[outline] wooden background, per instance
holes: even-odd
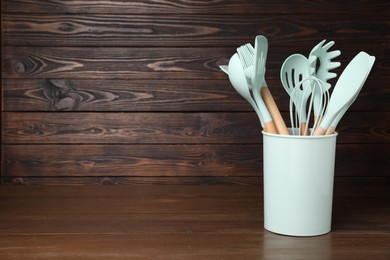
[[[313,46],[323,39],[336,41],[334,48],[342,51],[339,73],[361,49],[376,57],[376,63],[360,96],[340,124],[336,160],[336,177],[352,181],[356,179],[381,180],[389,178],[390,139],[389,78],[389,29],[390,5],[388,1],[272,1],[238,0],[192,1],[178,0],[162,1],[140,0],[132,1],[110,0],[81,1],[61,0],[2,0],[2,133],[1,180],[3,184],[82,184],[158,182],[180,183],[191,182],[227,182],[251,183],[262,181],[262,139],[257,118],[251,108],[234,90],[218,66],[225,64],[238,46],[253,41],[256,35],[263,34],[269,39],[269,47],[266,80],[287,122],[288,97],[280,83],[279,72],[282,63],[291,53],[301,53],[307,56]]]

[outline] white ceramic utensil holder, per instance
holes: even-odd
[[[264,167],[264,227],[269,231],[280,234],[294,236],[315,236],[327,233],[331,230],[331,224],[333,189],[336,141],[337,133],[331,135],[317,136],[303,136],[269,134],[263,131]]]

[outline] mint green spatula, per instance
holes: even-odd
[[[331,125],[332,123],[337,121],[339,113],[346,113],[343,109],[347,106],[351,105],[354,100],[357,96],[362,88],[369,73],[372,67],[373,63],[374,56],[371,56],[365,52],[362,51],[354,57],[344,70],[340,76],[335,86],[332,94],[330,99],[327,111],[322,120],[319,127],[315,130],[314,135],[317,136],[326,134],[327,130]]]

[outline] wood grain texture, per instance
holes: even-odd
[[[3,163],[4,177],[62,177],[67,176],[72,177],[95,176],[132,176],[137,177],[148,176],[152,177],[159,176],[194,176],[198,177],[211,176],[227,176],[231,177],[262,176],[262,168],[263,149],[261,144],[231,145],[149,145],[142,144],[134,145],[65,145],[57,144],[55,145],[4,145]],[[374,144],[344,144],[337,146],[335,176],[364,176],[368,177],[381,176],[389,176],[389,172],[384,170],[389,168],[390,145]]]
[[[99,80],[49,79],[36,80],[32,79],[5,79],[3,87],[4,103],[2,108],[6,111],[119,111],[250,111],[250,106],[234,89],[227,80],[169,80],[165,79],[157,80],[111,80],[103,79]]]
[[[3,182],[4,186],[9,185],[64,185],[65,182],[68,185],[145,185],[219,185],[260,185],[262,182],[262,177],[258,176],[233,177],[211,176],[196,177],[192,176],[191,177],[185,176],[175,176],[133,177],[120,176],[86,177],[73,177],[67,176],[63,177],[59,176],[53,177],[11,177],[4,177]],[[380,180],[380,183],[385,183],[387,179],[382,179],[379,177],[370,178],[364,177],[367,182]]]
[[[258,145],[249,146],[243,145],[46,145],[43,150],[41,145],[4,145],[4,176],[102,176],[108,175],[121,176],[212,176],[258,176],[261,171],[261,162],[260,158],[262,147]],[[41,151],[37,154],[37,149]]]
[[[235,47],[247,42],[253,42],[254,35],[264,34],[269,37],[273,47],[286,46],[307,46],[310,42],[314,43],[325,35],[337,43],[348,37],[352,37],[359,32],[358,44],[369,44],[381,37],[383,43],[389,43],[390,37],[381,33],[390,30],[390,24],[388,20],[375,17],[361,17],[354,15],[333,16],[329,13],[326,17],[327,22],[325,26],[322,20],[313,19],[312,16],[282,15],[265,16],[261,15],[248,16],[236,15],[223,16],[209,15],[171,15],[163,16],[149,15],[79,15],[25,15],[5,14],[3,18],[3,41],[5,45],[22,46],[110,46],[142,47],[191,46],[228,46]],[[360,27],[357,32],[355,27]]]
[[[290,258],[306,260],[315,259],[331,259],[335,257],[339,259],[347,259],[352,256],[357,260],[374,259],[386,259],[390,256],[387,247],[389,240],[389,234],[364,234],[358,235],[338,234],[312,238],[304,243],[298,238],[290,238],[268,233],[260,234],[202,234],[189,232],[191,234],[139,234],[135,235],[123,234],[76,234],[16,235],[0,236],[1,248],[8,248],[8,254],[0,251],[0,253],[4,260],[19,258],[47,259],[47,257],[61,257],[61,259],[106,259],[107,255],[112,259],[149,259],[153,258],[182,259],[262,259],[283,259]],[[151,244],[147,248],[143,247],[146,244]]]
[[[3,59],[4,63],[4,78],[65,78],[126,79],[156,79],[163,78],[167,79],[196,78],[221,79],[227,77],[218,68],[221,57],[217,50],[198,48],[177,49],[167,48],[75,48],[20,47],[9,47],[5,46]]]
[[[336,41],[334,48],[343,52],[338,60],[343,65],[334,71],[339,75],[351,59],[362,50],[376,57],[376,62],[361,94],[338,126],[337,176],[387,177],[390,136],[389,132],[390,62],[388,52],[390,39],[389,34],[389,1],[287,1],[223,0],[209,1],[93,0],[89,1],[55,0],[3,0],[2,5],[2,63],[1,110],[2,180],[11,183],[57,183],[68,180],[70,184],[86,182],[93,183],[132,183],[127,178],[205,177],[260,178],[262,141],[258,121],[251,107],[232,87],[226,75],[220,70],[219,65],[226,65],[238,46],[253,41],[256,35],[263,34],[269,39],[269,48],[266,77],[268,85],[288,125],[288,96],[280,84],[279,73],[283,61],[292,53],[301,53],[307,56],[314,45],[324,39]],[[48,150],[41,152],[42,146]]]
[[[238,14],[257,14],[261,15],[280,14],[289,14],[293,13],[311,15],[327,15],[337,13],[344,14],[361,14],[374,13],[380,15],[389,15],[388,10],[388,1],[383,0],[377,1],[362,0],[350,2],[336,1],[318,1],[309,1],[301,0],[293,3],[288,1],[278,2],[271,0],[264,0],[260,2],[255,0],[228,0],[206,1],[183,1],[179,0],[169,1],[138,0],[132,1],[110,0],[76,1],[65,0],[60,2],[53,0],[3,0],[3,7],[5,12],[30,13],[106,13],[157,14]]]
[[[16,143],[35,144],[39,143],[52,144],[58,143],[69,144],[76,143],[91,144],[96,143],[129,144],[174,144],[250,144],[262,142],[260,122],[254,112],[242,113],[228,112],[224,113],[111,113],[41,113],[5,112],[3,116],[3,143]],[[349,113],[340,123],[338,130],[340,134],[337,139],[338,143],[390,143],[390,113]],[[288,113],[282,113],[289,127]]]
[[[182,79],[227,80],[226,75],[220,70],[219,65],[227,64],[230,57],[235,52],[235,48],[225,48],[217,47],[203,48],[199,47],[187,48],[134,48],[114,47],[110,48],[100,47],[93,48],[81,47],[26,47],[4,46],[3,68],[4,72],[3,78],[23,78],[44,79],[48,78],[65,79],[143,79],[155,80],[163,78],[173,80]],[[366,52],[381,57],[375,64],[370,77],[388,79],[389,63],[386,54],[386,44],[377,46],[367,46]],[[272,78],[280,79],[280,68],[283,62],[291,53],[291,48],[285,47],[270,51],[267,63],[267,75]],[[345,65],[334,72],[339,73],[357,53],[361,51],[360,47],[346,48],[340,61]],[[296,52],[310,53],[310,48],[297,48]]]
[[[242,143],[258,143],[261,137],[261,128],[255,113],[133,113],[8,113],[4,113],[3,138],[4,143],[69,143],[104,143],[123,144],[127,143],[162,144],[173,143],[177,144]]]
[[[122,186],[26,186],[22,187],[10,186],[0,188],[0,258],[5,259],[27,258],[44,259],[50,258],[67,259],[134,259],[207,259],[342,259],[387,259],[390,255],[388,246],[390,239],[390,205],[387,199],[390,194],[387,184],[348,183],[336,183],[334,190],[333,224],[331,233],[322,236],[306,238],[279,236],[263,229],[263,191],[262,184],[252,185],[144,185]]]
[[[144,177],[124,176],[105,176],[101,177],[97,176],[81,177],[59,176],[52,177],[42,176],[15,177],[11,176],[3,178],[3,186],[11,185],[48,186],[53,186],[74,185],[72,186],[85,185],[91,186],[98,185],[172,185],[176,186],[181,185],[263,185],[263,176],[245,176],[241,177],[237,176],[204,176],[200,177],[192,176],[148,176]],[[359,175],[363,172],[358,172],[357,175],[346,175],[341,172],[348,173],[348,169],[339,167],[340,170],[336,171],[336,183],[353,185],[353,184],[382,185],[390,185],[390,178],[385,175],[373,175],[369,176]]]
[[[3,111],[89,111],[112,112],[118,111],[125,112],[131,111],[135,112],[174,111],[179,112],[184,111],[188,112],[231,111],[254,111],[250,104],[238,94],[227,79],[219,80],[186,79],[174,80],[165,79],[155,80],[142,79],[138,80],[99,79],[95,80],[85,79],[3,79]],[[358,98],[348,111],[370,112],[390,112],[388,101],[390,97],[390,88],[383,88],[384,78],[368,78],[368,79]],[[267,83],[278,106],[281,111],[289,111],[289,96],[281,85],[280,79],[267,79]]]

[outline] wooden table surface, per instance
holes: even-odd
[[[276,235],[263,229],[263,206],[262,185],[229,185],[225,184],[205,185],[170,185],[66,186],[0,186],[0,259],[390,259],[390,187],[388,182],[362,183],[342,181],[336,182],[335,189],[332,232],[322,236],[301,238]]]

